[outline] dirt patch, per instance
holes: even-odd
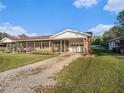
[[[38,86],[37,86],[33,88],[32,88],[35,92],[36,93],[54,93],[54,87],[48,86],[45,87],[41,85],[40,85]]]
[[[71,56],[66,56],[62,57],[62,56],[51,58],[37,63],[28,65],[26,66],[21,67],[11,70],[0,73],[0,93],[52,93],[53,87],[57,83],[56,79],[57,73],[61,71],[63,68],[65,66],[70,65],[68,64],[80,57],[80,55],[73,55]]]

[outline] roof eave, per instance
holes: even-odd
[[[50,37],[51,38],[53,38],[59,35],[68,31],[70,32],[70,31],[80,34],[85,35],[91,37],[92,37],[92,35],[82,32],[77,31],[75,30],[67,29],[62,32],[60,32]]]
[[[26,40],[17,40],[18,42],[25,41],[42,41],[53,40],[51,39],[28,39]]]

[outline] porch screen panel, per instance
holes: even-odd
[[[42,46],[44,50],[48,50],[49,48],[49,42],[47,40],[46,42],[42,42]]]
[[[35,42],[35,46],[36,50],[40,50],[41,44],[41,42]]]

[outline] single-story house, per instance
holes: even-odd
[[[81,53],[88,52],[89,48],[91,34],[77,31],[68,29],[66,30],[65,30],[56,34],[52,35],[36,36],[24,38],[15,38],[17,39],[11,38],[4,38],[1,40],[2,44],[4,44],[8,47],[10,47],[10,45],[15,53],[15,51],[22,52],[28,52],[36,50],[48,50],[58,52],[77,52]]]
[[[122,36],[120,37],[108,40],[108,46],[109,50],[113,52],[118,53],[124,54],[124,36]]]

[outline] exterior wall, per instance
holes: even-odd
[[[84,49],[83,49],[85,54],[89,54],[89,49],[90,45],[89,47],[90,43],[90,38],[88,37],[83,39]]]
[[[120,45],[119,43],[120,48],[124,49],[124,39],[122,39],[121,41],[120,39]]]
[[[108,47],[110,51],[114,52],[115,53],[119,53],[124,54],[124,40],[122,39],[118,40],[114,40],[110,42],[109,43],[109,47]]]
[[[112,51],[115,46],[115,43],[113,42],[109,42],[109,50]]]
[[[120,41],[112,41],[110,42],[109,43],[109,50],[112,51],[113,49],[114,48],[119,47],[117,43]]]

